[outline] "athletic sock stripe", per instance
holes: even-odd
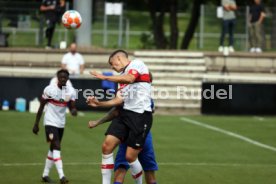
[[[114,169],[114,164],[102,164],[101,167],[101,169]]]
[[[47,159],[50,160],[55,160],[53,158],[48,156]]]
[[[55,161],[53,162],[56,162],[60,160],[61,160],[61,158],[57,158],[53,160]]]
[[[139,178],[142,174],[143,172],[142,171],[137,174],[136,175],[132,175],[133,178],[135,179]]]

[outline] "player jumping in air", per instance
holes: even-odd
[[[142,184],[142,167],[138,159],[138,155],[144,146],[145,140],[152,125],[152,120],[151,99],[150,95],[151,91],[151,87],[149,71],[146,65],[140,60],[129,61],[127,52],[121,50],[117,50],[111,54],[109,58],[109,63],[116,72],[120,72],[121,76],[106,76],[99,74],[96,72],[90,72],[93,76],[99,79],[120,83],[120,87],[116,97],[112,100],[99,102],[95,97],[90,97],[86,100],[88,104],[94,107],[115,107],[123,104],[123,108],[120,111],[120,115],[112,121],[106,133],[106,137],[102,146],[102,184],[110,184],[112,172],[114,167],[113,151],[121,141],[125,141],[127,145],[126,155],[126,159],[130,167],[131,173],[137,184]]]
[[[141,163],[142,166],[145,173],[145,179],[147,184],[157,184],[155,176],[155,171],[159,170],[158,169],[158,166],[156,162],[155,157],[154,150],[152,142],[152,136],[150,131],[148,135],[147,135],[145,143],[143,147],[143,150],[139,153],[138,158]],[[115,160],[115,164],[114,169],[115,173],[114,184],[122,184],[124,181],[125,176],[128,169],[129,169],[129,165],[125,158],[127,146],[125,143],[120,143],[118,151]],[[88,126],[90,128],[94,128],[97,126],[110,121],[119,116],[119,113],[120,107],[114,107],[103,117],[97,120],[93,121],[89,121]]]

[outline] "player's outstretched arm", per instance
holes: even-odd
[[[91,96],[87,98],[87,101],[86,101],[89,106],[94,107],[99,107],[108,108],[118,106],[122,104],[123,103],[123,99],[121,97],[117,95],[116,97],[111,100],[105,101],[98,101],[98,100],[95,96]]]
[[[118,107],[113,107],[106,115],[101,118],[97,120],[93,121],[94,120],[90,120],[88,123],[88,127],[90,128],[94,128],[99,125],[110,121],[116,117],[118,116],[119,112],[119,111]]]
[[[39,124],[41,117],[42,116],[45,105],[47,102],[47,100],[43,99],[41,99],[39,108],[37,113],[35,122],[33,128],[33,130],[32,130],[34,134],[38,134],[39,130]]]
[[[105,76],[96,72],[97,71],[90,71],[90,74],[96,78],[103,80],[107,80],[113,82],[124,84],[129,84],[135,82],[136,77],[134,75],[130,74],[125,75],[113,76]]]
[[[76,105],[75,101],[70,101],[70,105],[69,106],[70,112],[72,116],[77,116],[77,111],[76,107],[75,103]]]

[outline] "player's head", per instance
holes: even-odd
[[[128,53],[126,51],[122,50],[117,50],[115,51],[110,55],[109,60],[110,61],[108,61],[113,70],[117,71],[115,72],[120,72],[124,70],[124,69],[128,64],[129,62],[128,57]]]
[[[71,53],[75,54],[77,51],[77,47],[76,43],[71,43],[70,48],[69,48]]]
[[[261,3],[261,0],[254,0],[255,4],[257,4],[257,5]]]
[[[64,69],[59,69],[61,70],[58,70],[56,75],[57,75],[58,80],[58,84],[61,86],[66,86],[66,83],[69,78],[69,73],[68,71]]]

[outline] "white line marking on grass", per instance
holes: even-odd
[[[276,148],[272,146],[264,144],[249,138],[230,131],[225,130],[217,127],[213,126],[197,121],[187,118],[183,117],[182,116],[181,120],[186,122],[189,123],[203,127],[214,131],[220,132],[220,133],[228,135],[244,141],[254,145],[260,147],[276,152]]]
[[[44,163],[1,163],[0,166],[8,167],[19,166],[40,166],[46,164]],[[92,162],[73,162],[69,163],[63,163],[63,165],[100,165],[100,163]]]
[[[252,118],[259,120],[260,121],[264,121],[265,118],[257,116],[255,116]]]
[[[158,165],[169,166],[210,166],[229,167],[276,167],[276,164],[258,164],[248,163],[250,164],[244,163],[245,164],[237,163],[196,163],[192,163],[186,162],[188,163],[168,162],[159,162]],[[36,166],[42,166],[45,164],[43,163],[0,163],[0,167],[17,167]],[[69,163],[63,163],[63,165],[79,166],[92,165],[99,165],[102,163],[90,162],[73,162]]]

